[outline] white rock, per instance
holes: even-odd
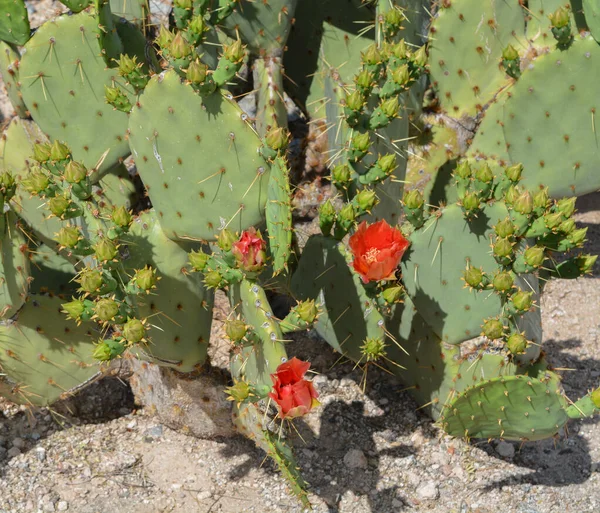
[[[59,501],[57,505],[57,510],[60,511],[67,511],[69,507],[68,503],[65,501]]]
[[[199,501],[210,499],[212,497],[212,493],[210,491],[206,490],[205,491],[199,492],[196,497]]]
[[[439,489],[437,485],[434,481],[427,481],[417,488],[416,493],[419,498],[423,500],[433,500],[439,498]]]
[[[367,459],[363,452],[357,449],[350,449],[346,454],[343,459],[344,463],[346,467],[355,469],[356,468],[366,469],[368,465]]]

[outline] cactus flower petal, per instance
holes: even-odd
[[[310,362],[304,362],[294,357],[278,367],[276,373],[270,375],[273,382],[273,388],[269,395],[277,404],[280,411],[279,416],[282,418],[294,418],[308,413],[311,409],[319,404],[317,400],[318,395],[311,382],[303,378],[310,366]]]

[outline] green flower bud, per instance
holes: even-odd
[[[406,208],[413,209],[419,209],[423,208],[424,204],[424,200],[423,196],[419,190],[415,189],[409,191],[405,191],[403,198],[403,203]]]
[[[332,171],[333,182],[338,183],[344,185],[349,183],[352,179],[352,173],[350,167],[346,164],[338,164]]]
[[[294,308],[294,311],[297,313],[299,318],[306,323],[310,324],[314,322],[318,314],[318,309],[316,305],[314,300],[308,300],[299,302]]]
[[[427,62],[427,58],[426,45],[423,45],[416,51],[412,58],[413,63],[417,66],[421,68],[425,66]]]
[[[504,326],[502,322],[498,319],[486,319],[482,327],[482,334],[486,337],[491,340],[496,340],[502,338],[504,334]]]
[[[126,347],[123,343],[115,340],[109,339],[110,340],[105,340],[96,345],[93,354],[93,358],[100,361],[109,361],[116,358],[121,355],[125,351]]]
[[[124,93],[119,87],[110,87],[105,84],[105,97],[108,104],[109,104],[118,110],[125,112],[130,112],[132,105],[128,98]]]
[[[247,327],[244,321],[239,319],[234,319],[232,320],[227,320],[225,324],[225,330],[226,334],[232,342],[236,343],[241,341],[246,335],[247,331]]]
[[[30,175],[23,181],[23,185],[28,192],[35,195],[39,195],[45,191],[50,184],[50,180],[47,175],[42,172],[38,170],[34,170],[28,174]]]
[[[328,198],[325,202],[320,205],[319,210],[319,225],[321,230],[324,235],[329,235],[333,226],[335,222],[336,216],[335,209]]]
[[[398,96],[396,95],[386,99],[381,102],[380,106],[381,110],[385,116],[389,119],[396,118],[398,114],[399,104]]]
[[[229,395],[228,400],[231,400],[240,403],[246,400],[251,394],[251,388],[246,381],[237,381],[234,385],[226,389],[226,393]]]
[[[377,161],[378,166],[386,175],[390,175],[397,167],[396,158],[395,154],[391,153],[380,157]]]
[[[361,347],[361,351],[365,358],[367,362],[375,361],[387,355],[386,349],[386,345],[383,339],[377,338],[367,338],[364,343]]]
[[[514,278],[509,272],[503,271],[498,273],[494,276],[492,284],[495,290],[499,292],[504,292],[508,291],[512,288],[514,283]]]
[[[463,278],[467,285],[474,289],[479,289],[483,288],[484,284],[484,274],[482,269],[474,267],[468,267],[463,273]]]
[[[122,228],[128,228],[131,223],[133,218],[130,212],[123,206],[119,206],[114,209],[111,215],[111,218],[114,224]]]
[[[74,300],[67,303],[63,303],[62,308],[63,312],[67,313],[68,319],[79,321],[85,311],[85,303],[81,300]]]
[[[79,229],[75,226],[64,226],[58,233],[55,239],[59,244],[61,246],[67,248],[72,249],[76,247],[81,238]]]
[[[174,0],[173,5],[181,9],[191,9],[193,4],[191,0]]]
[[[138,66],[137,60],[137,56],[134,56],[133,58],[126,54],[121,54],[120,59],[116,62],[118,62],[118,71],[120,76],[126,77],[130,74],[137,70]]]
[[[198,15],[193,17],[188,25],[188,29],[194,34],[201,35],[208,30],[209,30],[202,16]]]
[[[471,178],[472,174],[472,172],[469,163],[466,161],[461,161],[456,168],[455,173],[457,176],[465,180]]]
[[[575,211],[575,207],[576,197],[572,197],[570,198],[563,198],[557,202],[557,207],[558,211],[562,213],[566,219],[567,218],[571,217]]]
[[[288,145],[289,139],[289,133],[286,129],[281,127],[276,127],[278,128],[273,128],[266,134],[265,139],[267,145],[272,149],[276,151],[280,151],[285,149]]]
[[[518,312],[523,312],[527,311],[532,307],[533,303],[533,292],[527,292],[520,290],[512,295],[510,300],[514,307]]]
[[[519,195],[519,191],[515,186],[511,185],[507,190],[505,196],[505,201],[507,205],[512,205]]]
[[[51,160],[57,161],[61,161],[67,159],[70,155],[70,150],[66,145],[62,143],[57,140],[55,140],[52,145],[50,151],[50,156]]]
[[[225,252],[231,251],[233,245],[238,239],[234,233],[229,230],[225,228],[225,229],[221,230],[217,238],[217,243],[220,249]]]
[[[537,268],[541,267],[545,259],[545,251],[543,247],[539,246],[534,246],[527,249],[524,253],[524,257],[526,264],[532,267]]]
[[[577,263],[582,275],[587,273],[591,271],[599,255],[582,255],[577,259]]]
[[[507,218],[503,220],[498,222],[494,229],[496,234],[501,238],[506,238],[512,236],[514,233],[515,229],[514,225],[510,219],[511,218]]]
[[[566,27],[570,23],[569,12],[566,8],[561,6],[555,11],[548,16],[553,27],[558,28]]]
[[[560,232],[567,235],[572,233],[575,229],[576,228],[575,221],[571,218],[570,218],[560,224],[558,228]]]
[[[72,201],[63,196],[56,196],[48,199],[48,207],[54,216],[58,217],[62,217],[69,207]]]
[[[116,245],[111,240],[106,238],[102,238],[94,245],[94,249],[96,257],[99,261],[104,262],[113,261],[118,254],[118,250]]]
[[[368,132],[360,133],[356,132],[353,137],[351,143],[351,147],[356,150],[363,153],[367,152],[370,146],[370,138]]]
[[[187,57],[192,54],[193,50],[191,46],[183,37],[181,32],[178,32],[173,38],[169,46],[169,51],[171,56],[176,59],[182,59]]]
[[[213,271],[209,271],[205,276],[205,285],[209,288],[217,288],[221,285],[222,281],[222,277],[220,273],[218,271],[214,270]]]
[[[143,323],[138,319],[130,319],[123,325],[123,331],[122,329],[123,336],[128,342],[133,344],[142,341],[146,333],[146,329]]]
[[[600,387],[591,392],[590,396],[592,401],[595,406],[595,407],[600,409]]]
[[[394,44],[392,51],[393,55],[399,59],[405,59],[409,57],[410,53],[404,40],[405,39],[401,39],[395,46]]]
[[[559,227],[563,220],[563,215],[559,211],[554,213],[548,213],[544,215],[544,222],[547,228],[551,230],[555,230]]]
[[[548,187],[541,189],[533,196],[533,200],[534,208],[539,211],[542,212],[547,208],[549,200]]]
[[[524,215],[528,215],[532,213],[533,209],[533,199],[531,194],[529,191],[525,191],[516,198],[513,204],[514,210],[519,213]]]
[[[515,355],[524,353],[527,347],[528,343],[527,339],[523,335],[519,333],[512,333],[508,338],[506,342],[507,347],[511,354]]]
[[[105,298],[101,298],[96,302],[94,307],[94,311],[96,315],[101,321],[106,322],[112,321],[119,312],[119,304],[112,299]]]
[[[207,77],[208,66],[196,59],[196,60],[191,62],[188,67],[186,73],[186,79],[193,84],[203,84]]]
[[[79,162],[71,161],[65,166],[64,178],[68,183],[72,184],[79,183],[84,180],[87,176],[87,170],[85,166]]]
[[[516,49],[510,44],[506,47],[505,47],[502,53],[502,58],[506,60],[514,60],[519,59],[519,55]]]
[[[361,210],[365,212],[370,212],[373,207],[377,204],[378,200],[374,190],[368,189],[363,189],[355,196],[354,200]]]
[[[173,40],[174,36],[163,24],[161,26],[158,37],[157,36],[156,42],[161,49],[165,49],[168,48]]]
[[[209,255],[205,253],[201,250],[197,251],[198,252],[192,250],[188,256],[189,261],[194,271],[198,271],[200,272],[204,271],[210,257]]]
[[[347,108],[354,112],[358,112],[362,109],[365,102],[364,98],[362,94],[359,90],[355,90],[355,91],[351,93],[346,95],[345,102]]]
[[[406,18],[402,12],[399,8],[393,8],[385,13],[384,20],[387,25],[396,30],[400,27],[402,23]]]
[[[404,64],[392,72],[392,79],[396,84],[401,85],[407,85],[410,80],[410,74],[409,70],[408,65]]]
[[[35,143],[33,150],[33,156],[36,161],[43,163],[49,160],[50,158],[51,147],[49,143]]]
[[[237,63],[242,61],[245,55],[244,47],[241,40],[237,39],[235,42],[230,45],[223,45],[223,55],[228,62]]]
[[[339,219],[340,219],[349,223],[354,221],[356,216],[355,211],[351,203],[346,203],[342,208],[339,213],[338,215]]]
[[[462,200],[462,205],[464,209],[467,213],[472,213],[477,212],[480,208],[480,200],[478,194],[474,192],[467,192],[464,196]]]
[[[142,269],[137,270],[134,275],[132,279],[135,285],[140,289],[145,291],[149,291],[155,287],[157,280],[156,273],[156,269],[153,269],[147,266]]]
[[[519,163],[514,165],[507,168],[506,167],[505,173],[508,179],[513,182],[516,183],[520,181],[523,169],[523,165]]]
[[[361,53],[361,58],[362,62],[368,65],[372,65],[372,66],[380,64],[382,61],[382,57],[376,45],[372,44],[373,45],[369,46],[365,52]]]
[[[493,245],[493,252],[494,256],[502,259],[510,257],[513,255],[513,243],[507,238],[498,238]]]
[[[399,302],[404,294],[404,290],[402,286],[396,285],[397,286],[386,287],[382,292],[383,298],[387,304],[393,304]]]
[[[363,69],[355,78],[355,82],[358,89],[363,90],[370,90],[373,86],[375,81],[373,73],[365,69]]]
[[[484,163],[483,166],[478,169],[475,174],[475,178],[481,182],[488,184],[492,182],[494,178],[494,175],[487,163]]]
[[[568,240],[576,246],[582,245],[585,240],[586,240],[587,230],[588,232],[588,227],[584,227],[586,228],[582,228],[572,231],[568,236]]]
[[[81,272],[78,280],[83,291],[88,293],[93,294],[100,290],[103,284],[103,279],[101,270],[96,269],[85,269]]]

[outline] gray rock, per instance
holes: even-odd
[[[354,469],[358,468],[362,469],[366,469],[368,466],[368,462],[366,457],[362,451],[357,449],[350,449],[346,454],[343,459],[345,465],[349,468]]]
[[[13,447],[18,447],[16,448],[22,449],[25,445],[25,441],[21,438],[17,438],[19,437],[15,438],[14,438],[12,442]]]
[[[514,445],[504,441],[499,441],[496,446],[496,451],[501,457],[506,458],[512,459],[515,454],[515,450]]]
[[[12,447],[12,448],[8,450],[7,454],[9,458],[12,458],[17,456],[21,454],[21,450],[17,447]]]
[[[427,481],[421,485],[417,488],[416,493],[419,498],[423,500],[434,500],[439,498],[439,489],[437,484],[433,481]]]

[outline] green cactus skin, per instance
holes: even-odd
[[[38,406],[47,406],[60,398],[73,392],[99,374],[100,369],[92,358],[93,342],[101,335],[91,331],[89,326],[78,326],[67,320],[61,312],[62,302],[58,297],[34,296],[20,310],[16,321],[0,325],[0,368],[3,375],[0,379],[6,386],[3,395],[10,390],[6,395],[9,400],[22,404]]]
[[[548,186],[551,197],[557,198],[588,193],[600,189],[600,156],[596,149],[597,132],[600,126],[595,114],[600,108],[598,97],[590,91],[589,84],[600,63],[600,47],[590,36],[584,39],[578,37],[568,49],[561,51],[553,51],[537,58],[533,68],[524,73],[513,88],[504,108],[504,130],[509,154],[513,162],[521,162],[524,167],[522,184],[532,190]]]
[[[74,13],[78,13],[86,8],[91,4],[91,0],[61,0],[61,4],[62,3],[70,10]]]
[[[526,36],[533,46],[539,49],[555,48],[556,41],[551,31],[551,23],[548,16],[561,7],[564,7],[570,3],[563,0],[529,0],[527,6],[526,26]],[[571,28],[576,26],[574,17],[572,12],[570,13],[571,23]]]
[[[115,70],[107,69],[98,41],[98,19],[85,12],[71,16],[61,16],[39,28],[26,47],[27,51],[21,60],[20,76],[29,78],[22,78],[22,91],[24,100],[33,118],[51,138],[66,142],[71,149],[75,160],[81,161],[90,169],[94,168],[104,154],[108,152],[100,168],[101,173],[121,161],[130,152],[125,133],[128,121],[127,114],[115,110],[105,102],[103,86],[117,84],[133,98],[133,89],[126,85]],[[144,62],[144,52],[138,56],[138,62]],[[116,26],[123,30],[126,25],[120,23]],[[146,45],[141,34],[142,48]]]
[[[145,26],[147,17],[149,13],[148,0],[110,0],[110,7],[113,14],[122,18],[141,27]]]
[[[315,323],[315,329],[335,350],[356,361],[360,360],[363,356],[361,348],[367,338],[385,340],[384,321],[373,300],[368,297],[359,276],[350,269],[349,264],[351,258],[340,242],[334,239],[317,235],[311,237],[305,247],[297,270],[292,277],[291,289],[299,300],[314,299],[322,306],[323,310]]]
[[[284,157],[277,157],[272,164],[268,192],[268,200],[266,214],[269,247],[273,260],[272,265],[274,275],[288,269],[288,261],[290,257],[293,231],[292,224],[292,216],[291,193],[289,181],[289,169]]]
[[[287,112],[284,100],[282,69],[281,59],[276,57],[272,57],[264,59],[257,59],[254,63],[253,67],[254,85],[258,87],[256,124],[258,133],[262,138],[272,127],[287,127]]]
[[[182,83],[175,72],[169,71],[162,75],[152,78],[139,102],[131,113],[129,139],[138,170],[145,184],[166,235],[173,239],[215,240],[220,229],[226,226],[232,230],[238,231],[263,222],[270,168],[260,157],[257,152],[260,141],[246,120],[246,115],[231,101],[218,92],[202,99],[190,87]]]
[[[31,275],[33,279],[30,290],[31,294],[45,294],[58,295],[59,297],[69,298],[77,292],[78,285],[75,280],[77,272],[73,264],[63,257],[56,253],[56,251],[42,242],[37,242],[34,246],[34,248],[30,255],[30,261]]]
[[[438,92],[440,102],[445,111],[452,117],[475,116],[494,96],[503,87],[508,84],[509,78],[499,66],[503,49],[509,44],[519,48],[519,41],[524,37],[525,23],[522,9],[517,0],[494,0],[487,2],[476,0],[453,0],[448,7],[441,6],[432,24],[430,31],[430,49],[431,79]]]
[[[19,79],[19,67],[20,55],[15,47],[3,41],[0,41],[0,75],[5,85],[11,103],[19,117],[24,118],[28,117],[27,110],[22,98],[21,89],[21,85]]]
[[[28,254],[28,240],[21,228],[17,226],[15,213],[3,214],[2,227],[2,236],[0,240],[0,317],[6,319],[12,317],[26,301],[30,280],[30,268]]]
[[[592,35],[596,41],[600,41],[600,5],[594,0],[583,0],[583,11],[585,15],[585,20]]]
[[[592,391],[574,403],[569,406],[566,411],[567,415],[572,419],[580,419],[589,417],[600,412],[600,407],[594,403],[593,397],[594,391]],[[597,389],[595,392],[597,393]]]
[[[26,6],[24,0],[0,0],[0,32],[0,39],[9,43],[19,45],[23,45],[30,39],[30,25]]]
[[[281,49],[285,46],[294,16],[298,0],[269,0],[265,2],[255,2],[248,0],[237,1],[233,11],[224,22],[224,27],[231,37],[235,38],[238,32],[253,54],[260,55],[271,55],[274,50]]]
[[[441,420],[442,427],[451,435],[472,438],[500,438],[508,440],[540,440],[554,435],[565,425],[569,418],[567,411],[568,404],[560,383],[560,378],[555,374],[547,371],[536,377],[525,375],[508,376],[496,378],[480,383],[459,394],[447,413]]]
[[[128,246],[130,256],[124,263],[129,275],[133,275],[134,269],[141,269],[148,265],[157,271],[158,282],[150,295],[137,295],[135,301],[140,319],[149,318],[148,343],[135,348],[143,357],[161,365],[171,367],[181,372],[190,372],[206,360],[212,317],[213,294],[205,288],[200,275],[184,272],[188,263],[188,252],[198,245],[172,242],[162,231],[156,215],[152,210],[140,215],[134,222],[124,240]]]
[[[102,206],[107,203],[115,207],[122,206],[129,210],[138,200],[135,186],[131,179],[127,169],[123,164],[119,164],[111,169],[98,181],[94,190],[98,203]]]

